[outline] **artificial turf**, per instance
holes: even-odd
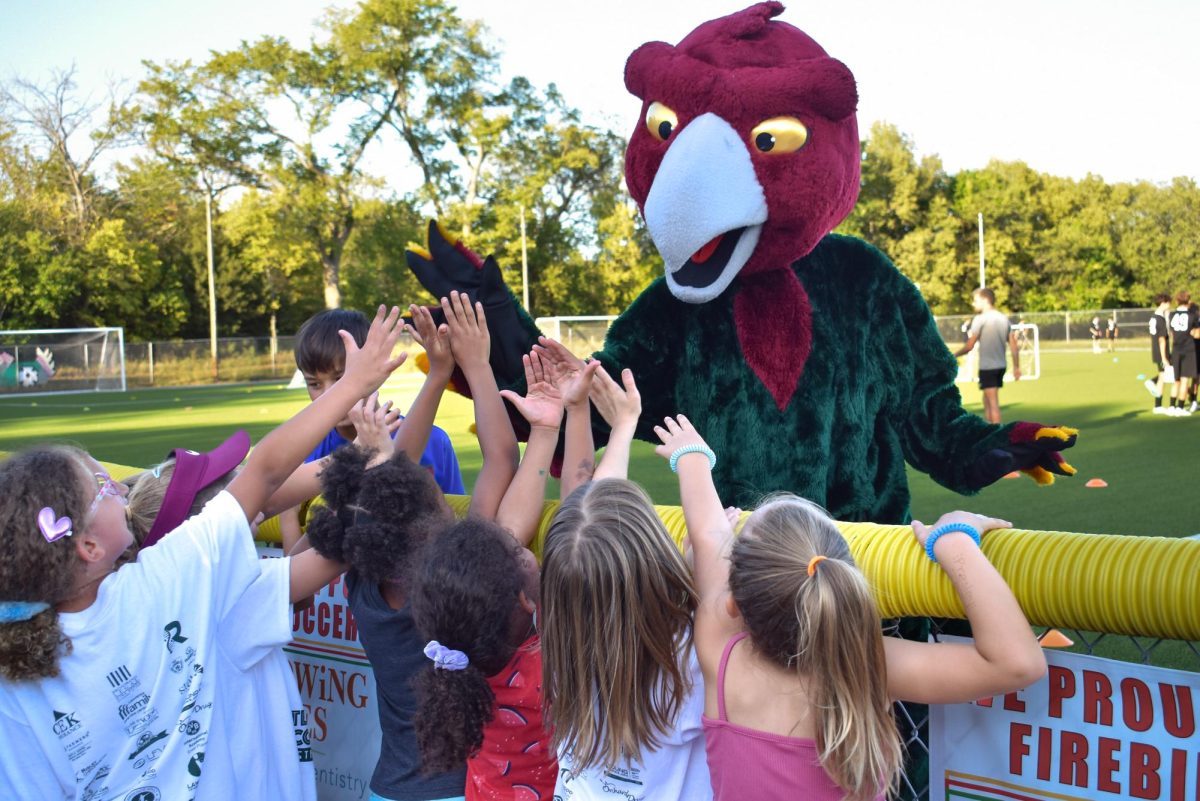
[[[1067,458],[1079,471],[1077,478],[1060,480],[1052,487],[1037,487],[1028,479],[1004,480],[971,498],[961,497],[910,470],[914,517],[931,520],[950,508],[964,508],[1007,518],[1022,528],[1122,534],[1184,536],[1200,532],[1200,417],[1172,418],[1150,414],[1151,399],[1138,376],[1149,371],[1148,356],[1140,350],[1098,354],[1042,352],[1041,379],[1006,385],[1001,394],[1004,417],[1079,427],[1080,439]],[[0,452],[52,439],[77,442],[101,460],[139,466],[155,463],[176,446],[202,450],[212,447],[237,428],[245,428],[255,441],[308,402],[306,392],[275,384],[132,390],[128,392],[69,395],[28,395],[0,398]],[[437,421],[452,437],[468,487],[481,465],[471,426],[471,402],[447,394]],[[642,483],[657,503],[672,504],[679,500],[673,476],[647,443],[634,443],[630,477]],[[383,393],[404,406],[413,399],[421,376],[402,372]],[[961,385],[967,409],[981,412],[979,391],[972,385]],[[1107,488],[1086,488],[1085,482],[1096,477],[1108,482]]]

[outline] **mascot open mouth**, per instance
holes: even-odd
[[[674,281],[681,286],[703,288],[711,285],[718,279],[728,264],[739,241],[746,229],[742,227],[717,236],[694,254],[673,275]]]

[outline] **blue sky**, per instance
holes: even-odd
[[[783,18],[807,31],[856,73],[861,97],[859,120],[864,132],[875,119],[890,120],[911,136],[922,153],[938,153],[950,170],[981,166],[992,158],[1023,159],[1039,170],[1076,177],[1095,172],[1110,180],[1168,180],[1177,175],[1200,177],[1200,3],[1193,0],[1147,0],[1141,3],[1071,0],[980,2],[973,0],[809,0],[791,2]],[[234,47],[239,40],[272,33],[305,42],[324,7],[352,3],[323,0],[156,0],[0,0],[0,74],[44,78],[52,68],[77,64],[82,86],[101,94],[108,78],[137,80],[142,59],[203,59],[208,50]],[[540,85],[552,81],[592,120],[630,130],[639,109],[622,84],[623,59],[641,42],[658,39],[675,42],[701,21],[739,9],[742,2],[613,0],[459,0],[463,16],[485,20],[502,49],[505,73],[526,75]],[[385,147],[371,161],[378,166],[391,161]]]

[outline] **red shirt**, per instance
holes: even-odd
[[[505,669],[487,680],[496,697],[495,717],[484,727],[482,748],[477,755],[467,761],[466,801],[535,801],[552,799],[557,775],[557,761],[549,746],[549,733],[542,724],[542,663],[539,637],[535,634],[521,646]]]

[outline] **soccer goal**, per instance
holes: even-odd
[[[535,320],[535,324],[544,335],[562,343],[573,353],[579,356],[588,356],[603,348],[604,340],[608,329],[616,316],[561,316],[559,317],[540,317]]]
[[[124,391],[126,387],[125,359],[123,329],[119,327],[99,328],[21,330],[0,330],[0,396],[19,394],[54,394],[103,391]]]
[[[1038,325],[1031,323],[1019,323],[1012,326],[1012,331],[1016,336],[1018,344],[1022,374],[1021,380],[1037,380],[1040,376],[1040,350]],[[978,361],[979,349],[977,346],[961,360],[956,379],[957,383],[968,383],[976,381],[978,377]],[[1008,382],[1015,380],[1010,364],[1009,369],[1006,373],[1004,380]],[[1006,348],[1006,354],[1010,349]]]

